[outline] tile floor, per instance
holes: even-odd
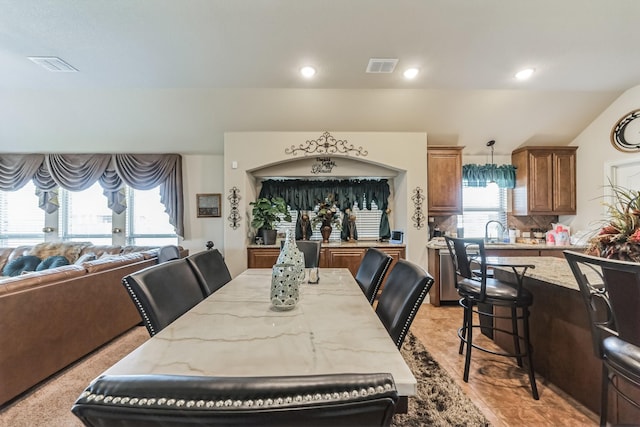
[[[599,421],[598,416],[537,375],[536,380],[540,397],[539,401],[533,400],[527,373],[516,365],[515,359],[496,356],[478,351],[472,354],[470,378],[468,383],[463,382],[464,357],[458,354],[459,341],[456,332],[462,321],[462,312],[459,306],[443,306],[437,307],[424,303],[412,325],[411,330],[423,343],[432,356],[449,373],[487,418],[493,426],[597,426]],[[493,345],[486,338],[482,345]]]

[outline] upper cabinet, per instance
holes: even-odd
[[[513,193],[513,215],[576,215],[576,153],[577,147],[524,147],[512,152],[512,163],[516,168],[516,186]]]
[[[462,214],[462,151],[464,147],[458,147],[432,146],[427,148],[427,183],[428,215],[445,215]]]

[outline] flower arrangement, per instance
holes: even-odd
[[[328,225],[336,228],[340,230],[343,227],[340,220],[339,211],[334,202],[333,197],[329,196],[324,201],[320,202],[316,211],[316,216],[313,218],[311,223],[314,228],[319,224],[323,226]]]
[[[610,217],[597,235],[590,239],[590,246],[588,250],[590,254],[607,258],[640,262],[640,191],[627,189],[619,186],[611,185],[613,201],[609,203],[604,203]]]

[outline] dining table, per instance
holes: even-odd
[[[270,299],[272,269],[247,269],[173,322],[105,371],[104,375],[159,374],[244,377],[267,376],[292,376],[347,373],[389,373],[393,376],[400,399],[397,412],[406,412],[407,399],[417,393],[417,381],[410,369],[348,269],[340,268],[320,268],[318,284],[300,283],[299,301],[293,309],[282,311],[272,307]]]

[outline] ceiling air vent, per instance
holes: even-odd
[[[398,61],[398,59],[390,59],[370,58],[366,71],[368,73],[391,73],[393,72]]]
[[[41,66],[49,71],[54,72],[77,72],[78,70],[58,57],[28,57],[31,61]]]

